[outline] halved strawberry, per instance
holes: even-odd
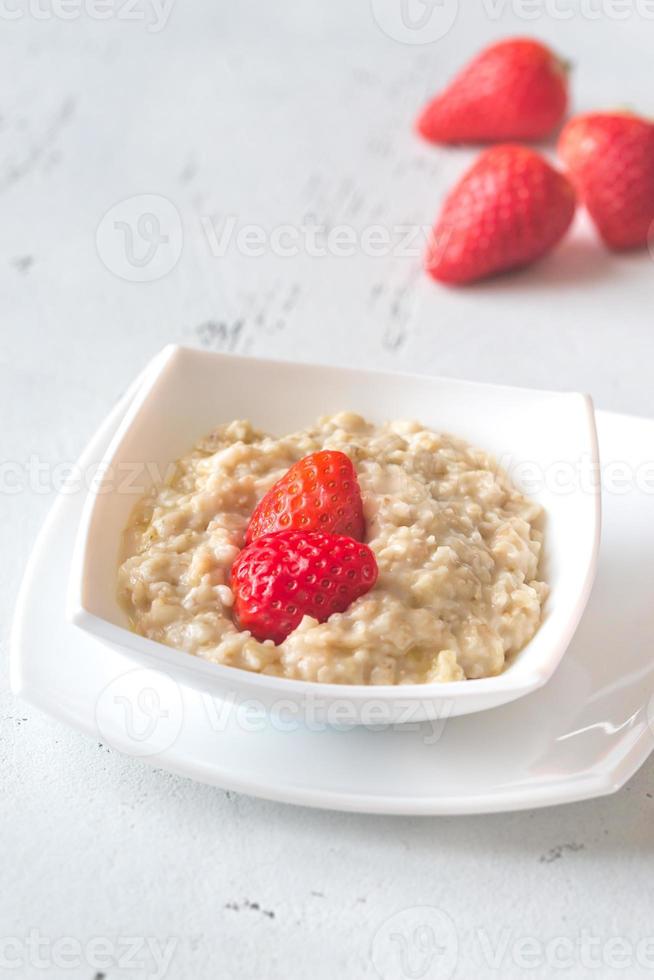
[[[375,556],[368,546],[346,536],[317,532],[284,531],[259,537],[239,553],[231,572],[231,586],[234,596],[234,613],[237,624],[243,630],[249,630],[258,641],[271,640],[278,645],[297,627],[306,614],[323,623],[335,612],[343,612],[357,598],[369,591],[375,584],[378,572]]]
[[[298,461],[265,495],[254,510],[245,536],[248,543],[265,534],[287,530],[320,531],[347,535],[361,541],[364,535],[364,522],[361,495],[356,473],[350,459],[341,451],[323,450],[311,454]]]

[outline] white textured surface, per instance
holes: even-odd
[[[450,34],[433,45],[402,45],[382,34],[365,2],[177,2],[163,31],[151,33],[143,21],[23,18],[2,22],[0,165],[0,293],[4,304],[0,348],[0,409],[3,459],[72,460],[136,369],[170,339],[262,355],[415,369],[496,381],[590,390],[600,407],[651,415],[653,265],[648,255],[611,257],[593,243],[582,222],[562,250],[531,272],[464,292],[445,292],[420,276],[418,259],[354,257],[212,256],[202,229],[201,216],[228,215],[269,228],[315,215],[317,222],[397,225],[431,222],[443,191],[471,154],[466,151],[439,152],[414,141],[408,125],[422,97],[480,42],[517,30],[547,37],[576,63],[576,106],[628,104],[652,113],[651,60],[654,22],[633,12],[622,20],[601,16],[520,20],[502,5],[465,3]],[[48,939],[138,936],[177,939],[169,978],[375,977],[370,941],[386,918],[407,907],[434,905],[452,916],[459,936],[458,977],[523,977],[512,943],[519,937],[595,939],[588,962],[575,946],[574,967],[563,972],[537,954],[531,976],[650,976],[632,952],[627,971],[610,965],[606,946],[613,935],[635,944],[651,935],[652,764],[616,797],[548,811],[489,817],[411,820],[322,814],[239,798],[153,771],[56,725],[2,692],[0,936],[23,940],[32,928]],[[184,248],[175,270],[156,282],[134,283],[112,275],[97,257],[95,228],[109,207],[136,194],[165,194],[183,216]],[[0,496],[2,638],[4,647],[19,574],[52,495],[32,490]],[[0,965],[0,975],[94,978],[95,967],[9,970]],[[383,977],[406,977],[394,956],[386,957]],[[99,972],[142,978],[153,971],[110,967]],[[483,936],[499,948],[500,966],[485,957]]]

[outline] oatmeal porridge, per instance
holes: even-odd
[[[544,530],[541,506],[522,496],[487,454],[458,439],[432,431],[413,421],[392,421],[376,427],[350,411],[324,417],[311,427],[278,439],[257,430],[246,420],[219,426],[178,462],[166,484],[154,488],[136,507],[125,532],[118,578],[119,595],[135,632],[213,662],[282,677],[346,684],[397,684],[482,678],[500,673],[538,630],[548,589],[538,571]],[[258,502],[292,465],[305,456],[322,449],[343,451],[353,463],[361,490],[366,529],[364,540],[375,556],[379,574],[374,588],[322,623],[308,616],[279,644],[258,641],[235,623],[230,572],[244,544],[249,520]]]

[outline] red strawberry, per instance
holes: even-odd
[[[239,628],[250,631],[255,638],[261,641],[269,639],[278,645],[297,627],[304,616],[309,615],[323,623],[334,612],[342,612],[357,598],[369,591],[375,584],[378,572],[374,554],[368,546],[349,537],[319,532],[284,531],[257,538],[240,553],[232,567],[231,584],[234,595],[234,612]]]
[[[520,146],[502,145],[485,150],[449,194],[433,231],[425,262],[426,269],[433,278],[448,283],[465,283],[528,264],[546,254],[563,236],[571,223],[575,209],[574,191],[568,180],[535,151]]]
[[[624,249],[645,245],[654,219],[654,123],[630,113],[592,113],[574,118],[564,128],[559,141],[559,153],[582,200],[606,244],[615,249]]]
[[[536,40],[518,38],[501,41],[485,49],[473,59],[439,96],[435,97],[423,110],[416,123],[418,132],[428,140],[439,143],[535,140],[545,138],[562,120],[567,102],[567,72],[565,64],[547,47]]]
[[[345,454],[339,451],[322,450],[309,455],[294,464],[282,478],[266,493],[253,512],[246,534],[247,543],[264,534],[286,530],[321,531],[342,534],[361,540],[364,536],[364,522],[360,489],[352,462]]]

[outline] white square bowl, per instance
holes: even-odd
[[[128,656],[136,665],[159,668],[181,683],[218,697],[252,701],[269,710],[282,701],[302,716],[373,724],[444,718],[492,708],[532,692],[548,681],[565,653],[590,595],[598,554],[600,519],[599,459],[592,401],[583,394],[537,391],[441,378],[259,360],[168,346],[147,367],[134,398],[102,460],[103,478],[86,498],[70,576],[68,617],[75,625]],[[121,535],[137,499],[151,486],[154,478],[219,423],[245,417],[267,431],[281,435],[312,423],[320,415],[348,409],[379,423],[392,418],[416,418],[429,427],[457,435],[494,454],[519,486],[546,509],[545,576],[551,589],[540,631],[500,676],[452,683],[391,686],[331,685],[267,676],[209,662],[132,633],[115,593]]]

